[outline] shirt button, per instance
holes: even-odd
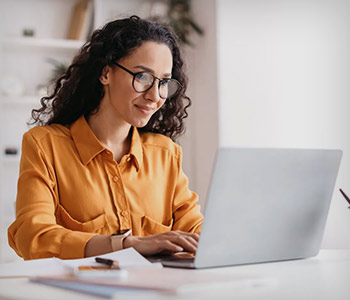
[[[118,177],[116,176],[114,176],[113,179],[114,182],[117,182],[118,181]]]
[[[130,162],[131,158],[130,156],[128,157],[127,157],[126,161],[129,162]]]
[[[125,217],[128,215],[128,212],[126,211],[122,211],[121,214],[124,218]]]

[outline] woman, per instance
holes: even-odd
[[[9,229],[9,245],[24,259],[59,257],[64,259],[86,257],[132,247],[145,256],[164,251],[169,252],[186,251],[195,252],[203,217],[198,206],[196,194],[189,190],[187,179],[181,168],[182,157],[181,148],[172,140],[184,131],[183,119],[187,116],[186,110],[191,100],[185,96],[186,78],[182,68],[183,64],[174,35],[164,26],[134,17],[110,22],[100,30],[96,30],[65,73],[57,80],[52,96],[41,99],[42,107],[32,112],[34,123],[41,126],[34,127],[23,135],[22,151],[16,208],[16,219]]]

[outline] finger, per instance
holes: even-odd
[[[193,238],[194,237],[188,236],[186,238],[193,246],[197,248],[198,244],[198,241]]]
[[[172,231],[168,233],[169,234],[162,237],[167,238],[168,238],[178,243],[188,251],[195,253],[198,243],[199,235],[195,233],[191,233],[180,231],[176,230],[178,231]],[[190,243],[191,245],[187,244]],[[190,246],[192,245],[193,247]]]
[[[154,238],[152,239],[146,239],[146,237],[138,237],[137,241],[135,242],[133,246],[137,251],[143,255],[147,256],[162,252],[165,250],[170,252],[171,253],[178,252],[182,252],[183,248],[175,243],[173,243],[166,239],[160,239],[155,236],[151,236]]]
[[[193,233],[191,234],[192,238],[194,238],[198,243],[200,236],[198,233]]]
[[[188,239],[189,238],[183,235],[179,235],[179,236],[170,237],[169,240],[177,245],[178,245],[183,248],[183,251],[192,252],[190,253],[195,253],[197,248],[195,244],[194,246]]]
[[[158,245],[162,248],[161,249],[159,252],[164,250],[172,252],[182,252],[184,249],[180,245],[169,240],[164,240]]]
[[[177,236],[180,237],[184,238],[195,247],[197,248],[198,242],[192,235],[181,234]]]
[[[199,239],[199,234],[195,233],[191,233],[177,230],[178,231],[173,231],[176,232],[179,234],[184,235],[191,237],[197,241],[198,243]]]

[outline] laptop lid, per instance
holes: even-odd
[[[304,258],[316,255],[319,251],[342,154],[340,150],[277,149],[222,148],[218,148],[217,155],[204,214],[205,215],[195,260],[195,267],[200,268]]]

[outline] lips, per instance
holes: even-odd
[[[148,115],[152,113],[155,109],[155,108],[147,106],[140,105],[136,105],[135,103],[135,106],[137,109],[143,113]]]

